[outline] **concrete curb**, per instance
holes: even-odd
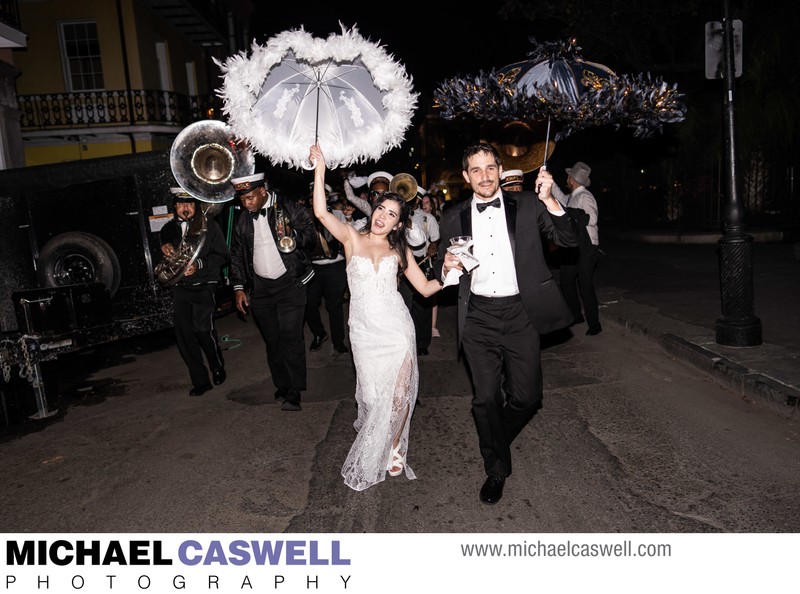
[[[750,401],[762,405],[786,418],[794,416],[800,407],[800,391],[793,388],[726,358],[705,348],[673,334],[664,334],[658,337],[658,342],[664,350],[684,360],[695,367],[711,375],[716,382],[733,390]]]
[[[787,418],[800,415],[800,390],[765,374],[731,358],[700,345],[713,343],[713,333],[708,330],[659,314],[656,309],[619,297],[619,290],[614,290],[607,296],[614,300],[603,303],[600,317],[612,320],[630,332],[643,335],[656,341],[666,352],[709,374],[715,382],[732,390],[748,401]],[[785,359],[790,363],[795,360],[790,358],[791,353],[787,353]],[[683,338],[677,334],[695,339]]]

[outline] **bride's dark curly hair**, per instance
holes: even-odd
[[[410,209],[409,205],[399,194],[392,192],[386,192],[377,198],[372,207],[374,214],[378,206],[388,200],[397,203],[400,209],[397,229],[392,229],[386,237],[391,248],[397,252],[400,259],[400,264],[399,271],[402,273],[406,268],[408,264],[407,259],[407,250],[408,244],[406,238],[406,229],[410,215]],[[365,235],[371,232],[372,214],[368,219],[367,224],[362,228],[361,233]]]

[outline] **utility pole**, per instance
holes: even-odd
[[[744,232],[743,215],[738,193],[738,185],[735,134],[735,111],[734,102],[735,70],[733,25],[730,15],[730,0],[723,0],[723,78],[725,82],[725,156],[728,165],[726,179],[727,201],[723,213],[724,233],[719,242],[719,257],[722,317],[715,322],[716,342],[721,345],[742,347],[760,345],[762,341],[762,328],[760,319],[755,316],[754,305],[752,254],[753,237]]]

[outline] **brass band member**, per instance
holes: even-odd
[[[276,391],[275,398],[280,401],[282,410],[299,412],[301,392],[306,389],[306,361],[304,335],[304,321],[306,301],[306,286],[314,274],[309,253],[316,240],[316,232],[312,222],[302,205],[268,191],[263,173],[232,179],[236,196],[244,208],[234,225],[231,247],[231,276],[234,287],[236,308],[246,316],[250,308],[266,346],[268,364]]]
[[[229,262],[230,254],[221,230],[214,220],[208,220],[204,242],[195,261],[188,266],[182,278],[173,286],[174,306],[174,325],[179,351],[188,368],[193,387],[189,393],[190,396],[200,396],[213,388],[203,359],[204,354],[210,368],[214,385],[220,385],[226,380],[226,373],[214,323],[214,314],[216,307],[216,290],[221,279],[221,269]],[[170,188],[176,215],[160,230],[161,252],[168,257],[176,250],[194,218],[203,216],[196,199],[180,188]]]

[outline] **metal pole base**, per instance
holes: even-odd
[[[752,237],[739,231],[727,233],[719,242],[721,302],[722,316],[716,323],[716,342],[721,345],[742,347],[760,345],[762,341],[761,320],[755,316],[752,261]]]
[[[716,343],[725,346],[743,347],[756,346],[762,344],[762,327],[760,319],[757,316],[752,318],[743,320],[733,320],[722,318],[715,323],[716,337]]]

